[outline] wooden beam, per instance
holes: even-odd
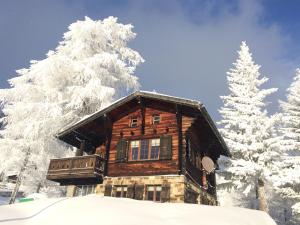
[[[182,114],[180,106],[176,104],[176,118],[177,122],[178,138],[178,155],[179,153],[178,162],[178,173],[180,174],[184,173],[185,169],[185,160],[182,159],[185,159],[185,152],[183,152],[182,128]]]
[[[83,156],[83,152],[85,151],[85,147],[86,141],[84,140],[80,140],[80,148],[79,149],[77,148],[75,155],[76,156]]]
[[[110,149],[110,146],[112,134],[112,123],[111,119],[109,115],[106,115],[106,123],[110,125],[106,127],[106,145],[105,143],[106,149],[105,157],[104,168],[104,176],[107,176],[108,172],[108,165]]]
[[[142,118],[141,131],[141,135],[144,135],[145,131],[145,103],[143,98],[139,97],[138,100],[139,106],[140,104],[140,109]]]

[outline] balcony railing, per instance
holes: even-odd
[[[62,185],[67,184],[76,184],[94,182],[98,182],[102,178],[104,166],[104,159],[97,155],[88,155],[86,156],[79,156],[67,158],[55,159],[51,159],[47,175],[47,179],[58,182]]]

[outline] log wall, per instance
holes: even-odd
[[[147,108],[146,106],[144,113],[144,124],[143,121],[143,110],[138,109],[113,122],[112,135],[108,165],[108,176],[121,176],[144,175],[178,174],[178,129],[177,125],[176,114],[152,108]],[[121,162],[123,163],[116,162],[116,148],[118,141],[122,138],[129,140],[137,140],[151,138],[158,138],[162,135],[172,135],[172,160],[153,160],[133,161]],[[152,124],[152,116],[155,114],[159,114],[161,119],[160,123],[156,125]],[[138,117],[138,127],[130,127],[130,122],[132,117]]]

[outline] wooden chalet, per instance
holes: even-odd
[[[47,179],[58,182],[62,185],[67,185],[67,196],[81,195],[94,192],[108,196],[132,198],[142,200],[150,200],[164,202],[186,202],[216,205],[216,183],[214,171],[210,173],[205,172],[201,162],[202,158],[206,156],[212,159],[216,168],[219,155],[231,156],[228,149],[204,106],[199,102],[150,92],[138,91],[124,98],[68,127],[56,135],[58,139],[77,148],[76,156],[70,158],[52,159],[50,162]]]

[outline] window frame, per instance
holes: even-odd
[[[159,160],[160,158],[160,138],[150,138],[146,139],[140,139],[130,140],[129,143],[129,148],[128,161],[144,161]],[[158,148],[157,158],[151,158],[152,148],[152,141],[154,140],[158,140]],[[145,158],[141,159],[142,141],[144,141],[147,140],[147,149],[148,153],[147,154],[147,158]],[[136,143],[134,142],[138,142],[138,150],[137,159],[133,159],[133,148],[136,148],[136,145],[133,147],[132,143]]]
[[[127,186],[123,186],[119,185],[114,187],[116,188],[115,191],[114,196],[118,198],[127,198],[128,188]],[[120,196],[117,196],[117,193],[120,192]],[[118,191],[118,188],[122,189],[120,190],[122,191]],[[124,195],[125,192],[125,197]]]
[[[136,116],[134,116],[130,118],[130,122],[129,126],[132,128],[134,128],[138,127],[138,117]]]
[[[160,185],[147,185],[146,188],[146,200],[151,201],[157,202],[161,202],[162,186]],[[148,197],[149,192],[149,188],[153,187],[151,188],[153,188],[153,195],[152,199],[149,199],[149,195]],[[157,194],[159,191],[159,200],[157,200]],[[161,190],[158,190],[159,189]]]
[[[153,114],[151,120],[152,118],[151,124],[155,125],[160,124],[161,120],[161,118],[160,114]],[[157,118],[158,118],[158,121],[154,119]]]
[[[75,191],[74,196],[85,196],[90,194],[94,194],[96,190],[96,185],[76,185],[75,187]]]
[[[128,159],[130,161],[135,161],[139,160],[140,156],[140,141],[138,140],[131,140],[129,144],[130,145],[129,148],[130,151],[128,152],[130,153]],[[136,147],[138,148],[137,151],[137,159],[133,159],[132,155],[133,153],[133,148],[136,148]],[[132,143],[133,145],[133,142],[138,142],[138,145],[134,145],[134,147],[133,147]]]
[[[160,138],[153,138],[155,139],[150,139],[149,150],[149,159],[152,160],[159,160],[160,150]],[[153,158],[151,157],[152,153],[152,147],[158,147],[157,158]],[[152,145],[152,141],[156,141],[154,140],[158,140],[158,145]]]

